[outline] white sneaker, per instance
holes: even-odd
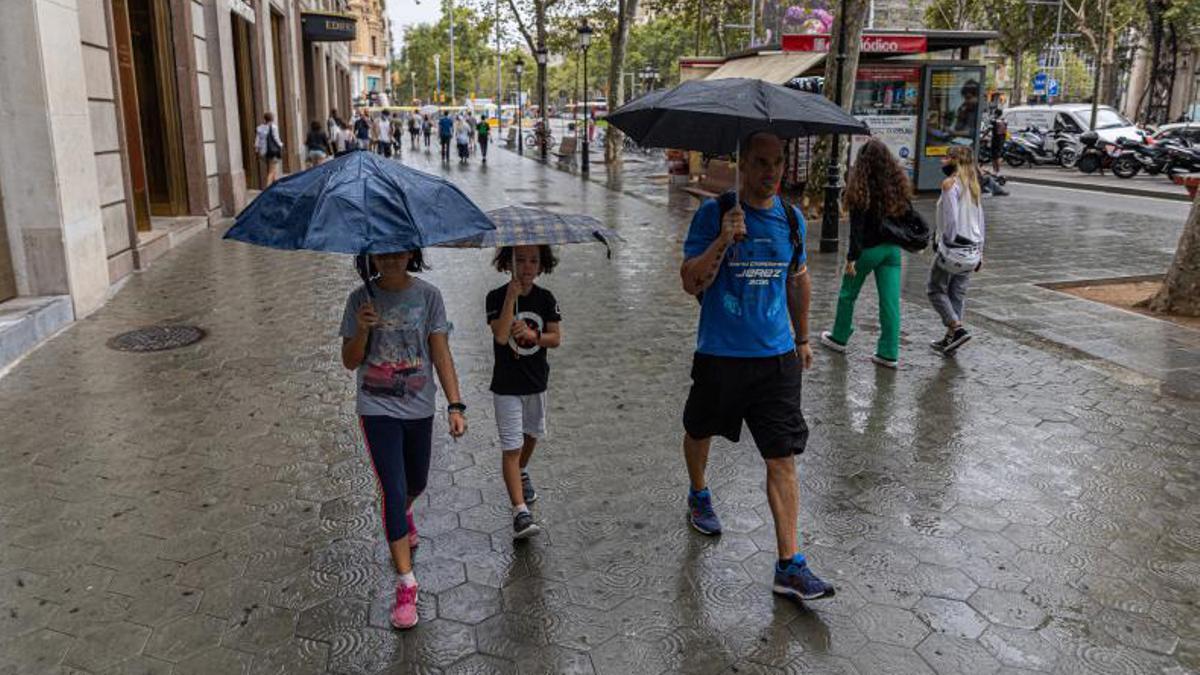
[[[871,355],[871,361],[880,366],[892,369],[898,369],[898,361],[885,359],[877,355]]]
[[[844,354],[846,350],[846,346],[835,341],[829,331],[822,331],[819,337],[820,343],[825,347],[835,352]]]

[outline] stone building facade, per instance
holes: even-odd
[[[355,100],[366,99],[372,92],[383,93],[392,87],[388,77],[388,67],[392,49],[389,20],[387,16],[385,0],[349,0],[349,13],[356,18],[357,34],[355,41],[351,43],[352,95]]]
[[[310,119],[324,120],[330,108],[349,109],[350,94],[349,38],[353,37],[353,20],[343,16],[346,0],[3,0],[0,4],[0,119],[9,141],[0,156],[0,369],[58,328],[97,309],[122,280],[192,234],[238,212],[261,183],[266,170],[254,152],[254,131],[266,111],[275,113],[285,145],[284,171],[301,169],[304,128]]]

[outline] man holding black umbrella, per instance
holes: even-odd
[[[799,211],[776,196],[784,165],[782,139],[768,131],[746,135],[740,144],[738,192],[705,203],[694,215],[685,244],[681,275],[684,291],[700,298],[701,310],[691,389],[684,409],[684,453],[691,484],[688,501],[690,525],[703,534],[716,535],[722,531],[704,475],[712,436],[719,435],[737,443],[744,421],[767,465],[767,497],[775,523],[778,553],[773,589],[776,594],[808,600],[833,595],[834,587],[815,576],[799,550],[797,532],[799,503],[795,456],[806,448],[808,429],[801,410],[801,372],[813,362],[808,340],[808,314],[811,289],[804,246],[804,221]]]

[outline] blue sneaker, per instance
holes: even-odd
[[[803,600],[810,600],[835,595],[834,587],[816,576],[809,568],[803,555],[797,554],[787,566],[781,568],[777,562],[775,569],[773,592],[780,595],[797,598]]]
[[[689,490],[688,500],[689,514],[689,522],[694,529],[706,535],[718,535],[722,532],[720,522],[713,508],[711,491],[706,488],[698,492]]]

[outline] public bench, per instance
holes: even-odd
[[[720,159],[714,159],[709,161],[703,178],[697,183],[684,188],[684,191],[700,199],[714,198],[734,187],[735,171],[728,161]]]
[[[507,134],[505,141],[507,147],[512,148],[517,141],[517,130],[515,126],[509,126]]]
[[[559,162],[574,161],[577,149],[577,138],[568,136],[563,138],[558,149],[549,151]]]

